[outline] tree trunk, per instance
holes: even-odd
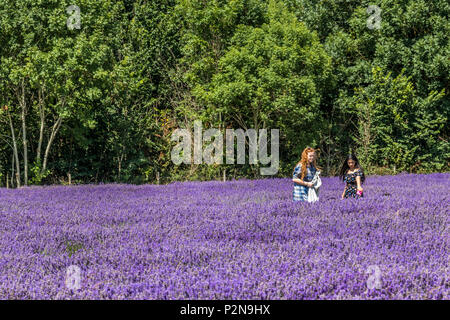
[[[118,179],[120,182],[121,168],[121,159],[122,158],[118,157]]]
[[[123,146],[122,149],[120,156],[119,158],[118,156],[118,178],[120,182],[121,172],[121,168],[124,156],[124,152],[125,146]]]
[[[41,175],[43,175],[46,169],[48,158],[51,146],[56,135],[61,125],[62,121],[62,117],[60,115],[59,117],[53,126],[49,141],[48,141],[46,149],[44,154],[43,167],[42,165]]]
[[[45,119],[44,106],[44,90],[43,88],[38,91],[39,105],[40,121],[40,125],[39,138],[36,159],[38,164],[41,160],[41,151],[44,133],[44,123]]]
[[[8,115],[10,126],[13,142],[13,153],[16,165],[16,173],[17,187],[19,187],[21,186],[20,175],[20,166],[18,156],[17,144],[15,134],[11,116],[8,110]],[[13,171],[13,175],[14,177],[14,173]]]
[[[24,174],[24,185],[27,186],[28,184],[28,143],[27,139],[26,120],[27,106],[25,96],[25,81],[23,78],[20,85],[21,86],[16,88],[16,93],[17,99],[21,108],[22,135],[23,141],[23,154]],[[33,100],[33,97],[30,99]]]
[[[11,183],[11,187],[14,188],[14,168],[15,158],[13,153],[12,160],[12,166],[11,170],[12,168]]]
[[[21,115],[22,123],[23,145],[24,153],[23,157],[24,163],[24,185],[27,186],[28,182],[28,160],[27,145],[27,141],[26,120],[26,107],[24,95],[24,92],[22,92],[22,111]]]

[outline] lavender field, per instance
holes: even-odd
[[[18,189],[0,189],[0,299],[449,299],[449,207],[450,173],[425,175],[403,174],[395,176],[368,176],[364,187],[365,199],[340,199],[344,185],[336,177],[324,178],[319,203],[293,203],[292,198],[292,184],[290,179],[279,179],[173,183],[169,185],[96,185],[33,187]],[[67,286],[67,268],[74,265],[80,267],[80,289],[70,290]]]

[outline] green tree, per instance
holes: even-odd
[[[363,162],[368,166],[385,166],[396,171],[415,171],[420,167],[429,171],[441,170],[450,155],[450,144],[442,138],[443,132],[448,119],[443,115],[439,113],[439,108],[444,96],[444,91],[439,92],[433,91],[425,98],[419,97],[410,77],[401,74],[394,78],[390,74],[384,75],[380,67],[373,70],[372,82],[369,86],[356,89],[354,100],[350,104],[355,106],[358,117],[358,128],[359,134],[354,138]]]

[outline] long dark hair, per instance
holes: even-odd
[[[358,159],[357,159],[356,155],[352,154],[349,154],[344,161],[341,168],[340,173],[340,177],[343,181],[346,174],[349,169],[348,162],[348,160],[353,160],[355,163],[355,168],[359,168],[360,169],[362,173],[361,178],[361,184],[365,181],[365,177],[364,172],[362,168],[359,163]]]

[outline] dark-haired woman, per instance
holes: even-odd
[[[365,179],[364,173],[362,169],[356,156],[352,154],[345,159],[340,172],[340,176],[343,181],[346,182],[346,186],[342,195],[342,198],[350,198],[348,197],[358,198],[363,197],[363,191],[362,184],[364,183]]]

